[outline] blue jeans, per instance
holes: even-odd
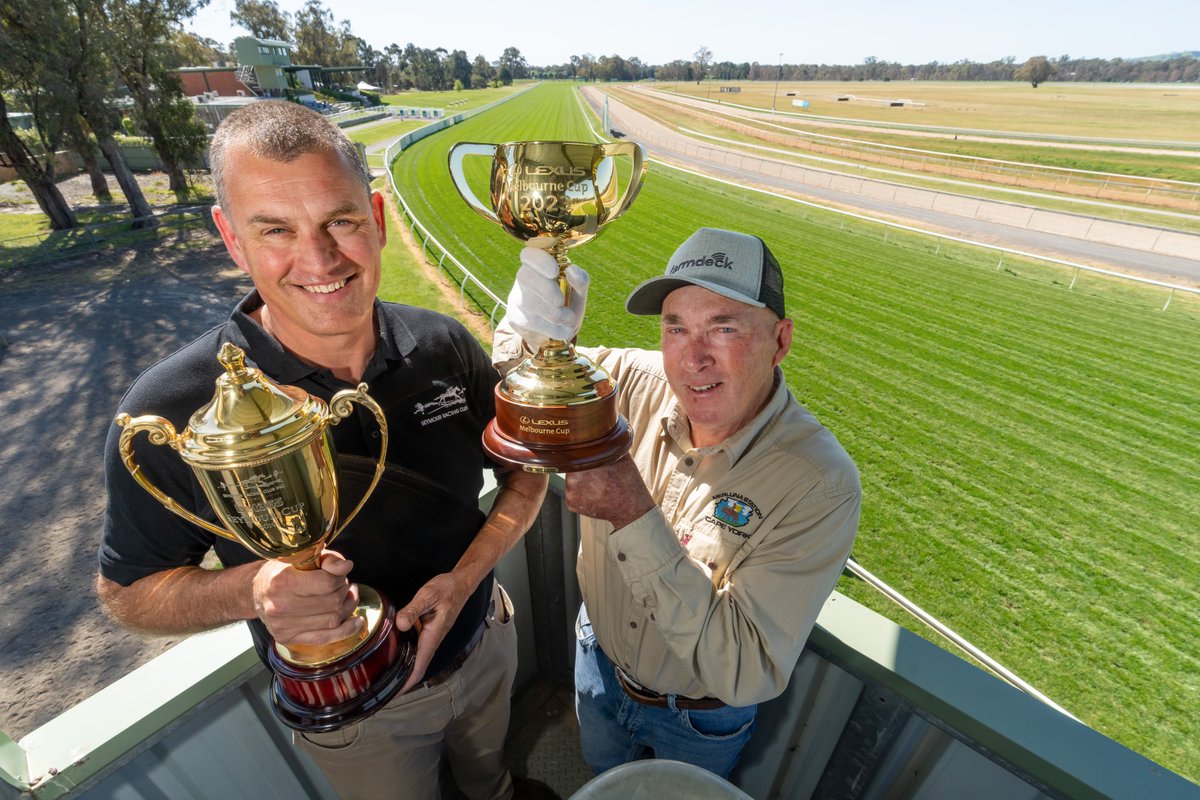
[[[727,779],[753,730],[757,706],[739,707],[728,706],[706,710],[681,710],[675,706],[675,696],[668,695],[668,707],[642,705],[628,696],[617,681],[614,665],[598,645],[584,606],[577,621],[577,646],[575,666],[576,710],[579,722],[583,757],[596,774],[634,760],[653,758],[673,759],[700,767]]]

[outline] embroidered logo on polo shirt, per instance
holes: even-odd
[[[414,405],[414,414],[419,417],[425,417],[419,421],[422,426],[430,424],[466,411],[468,406],[465,396],[467,390],[462,386],[452,386],[447,388],[438,396],[427,402],[419,402]]]
[[[763,515],[755,503],[745,496],[736,493],[729,492],[719,494],[714,496],[715,503],[713,515],[708,519],[730,532],[748,538],[750,534],[739,529],[746,526],[753,518],[762,519]]]

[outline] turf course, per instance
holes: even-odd
[[[798,206],[652,165],[642,192],[629,213],[572,257],[593,275],[581,343],[655,345],[657,321],[625,315],[622,302],[631,285],[658,272],[675,246],[701,224],[753,231],[768,241],[786,271],[789,307],[798,331],[784,367],[791,389],[841,440],[862,470],[865,505],[855,557],[1090,725],[1195,781],[1199,777],[1200,639],[1200,530],[1200,454],[1195,387],[1200,386],[1200,343],[1196,319],[1121,302],[897,247],[801,217]],[[571,86],[547,84],[415,145],[396,162],[395,178],[419,219],[463,262],[503,298],[515,272],[520,244],[467,208],[449,182],[445,156],[453,142],[550,138],[590,140],[591,133]],[[917,631],[933,636],[857,582],[845,577],[838,588]]]

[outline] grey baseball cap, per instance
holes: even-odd
[[[778,263],[764,242],[758,237],[721,229],[701,228],[684,242],[670,258],[664,274],[643,282],[633,290],[626,302],[627,311],[636,315],[660,315],[664,299],[669,293],[685,285],[700,286],[723,296],[757,307],[769,308],[781,318],[785,317],[782,273]]]

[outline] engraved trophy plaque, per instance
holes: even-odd
[[[170,511],[217,535],[236,541],[262,558],[283,561],[300,570],[318,569],[322,549],[344,530],[365,503],[382,476],[387,445],[387,425],[382,410],[366,392],[366,384],[336,393],[328,404],[294,386],[279,386],[245,363],[243,350],[226,342],[217,357],[226,372],[216,379],[216,392],[211,402],[194,413],[182,433],[163,417],[119,415],[121,458],[137,482]],[[273,674],[272,693],[276,715],[291,728],[309,732],[334,730],[366,718],[393,698],[410,673],[415,652],[414,633],[395,630],[393,604],[379,592],[359,584],[359,603],[354,612],[367,622],[357,635],[324,645],[274,643],[266,649]],[[338,526],[338,481],[334,450],[328,428],[350,415],[355,402],[372,411],[381,430],[382,447],[372,480],[355,507]],[[134,436],[144,431],[153,445],[169,444],[190,467],[222,525],[215,525],[191,512],[158,488],[136,463],[133,447]]]
[[[457,143],[449,152],[449,170],[458,192],[474,210],[521,241],[550,251],[559,263],[560,286],[568,303],[570,290],[562,276],[569,263],[566,250],[589,241],[627,210],[641,188],[645,154],[640,144],[628,142],[601,144],[559,141],[530,141],[503,144]],[[627,452],[633,439],[626,420],[616,410],[616,385],[606,371],[575,350],[572,343],[549,339],[536,353],[513,368],[496,388],[496,418],[489,423],[483,437],[485,449],[494,460],[532,472],[571,472],[597,467],[619,459]],[[484,205],[468,186],[462,163],[466,156],[482,156],[491,159],[490,202]],[[616,157],[626,156],[632,161],[632,171],[621,192]]]

